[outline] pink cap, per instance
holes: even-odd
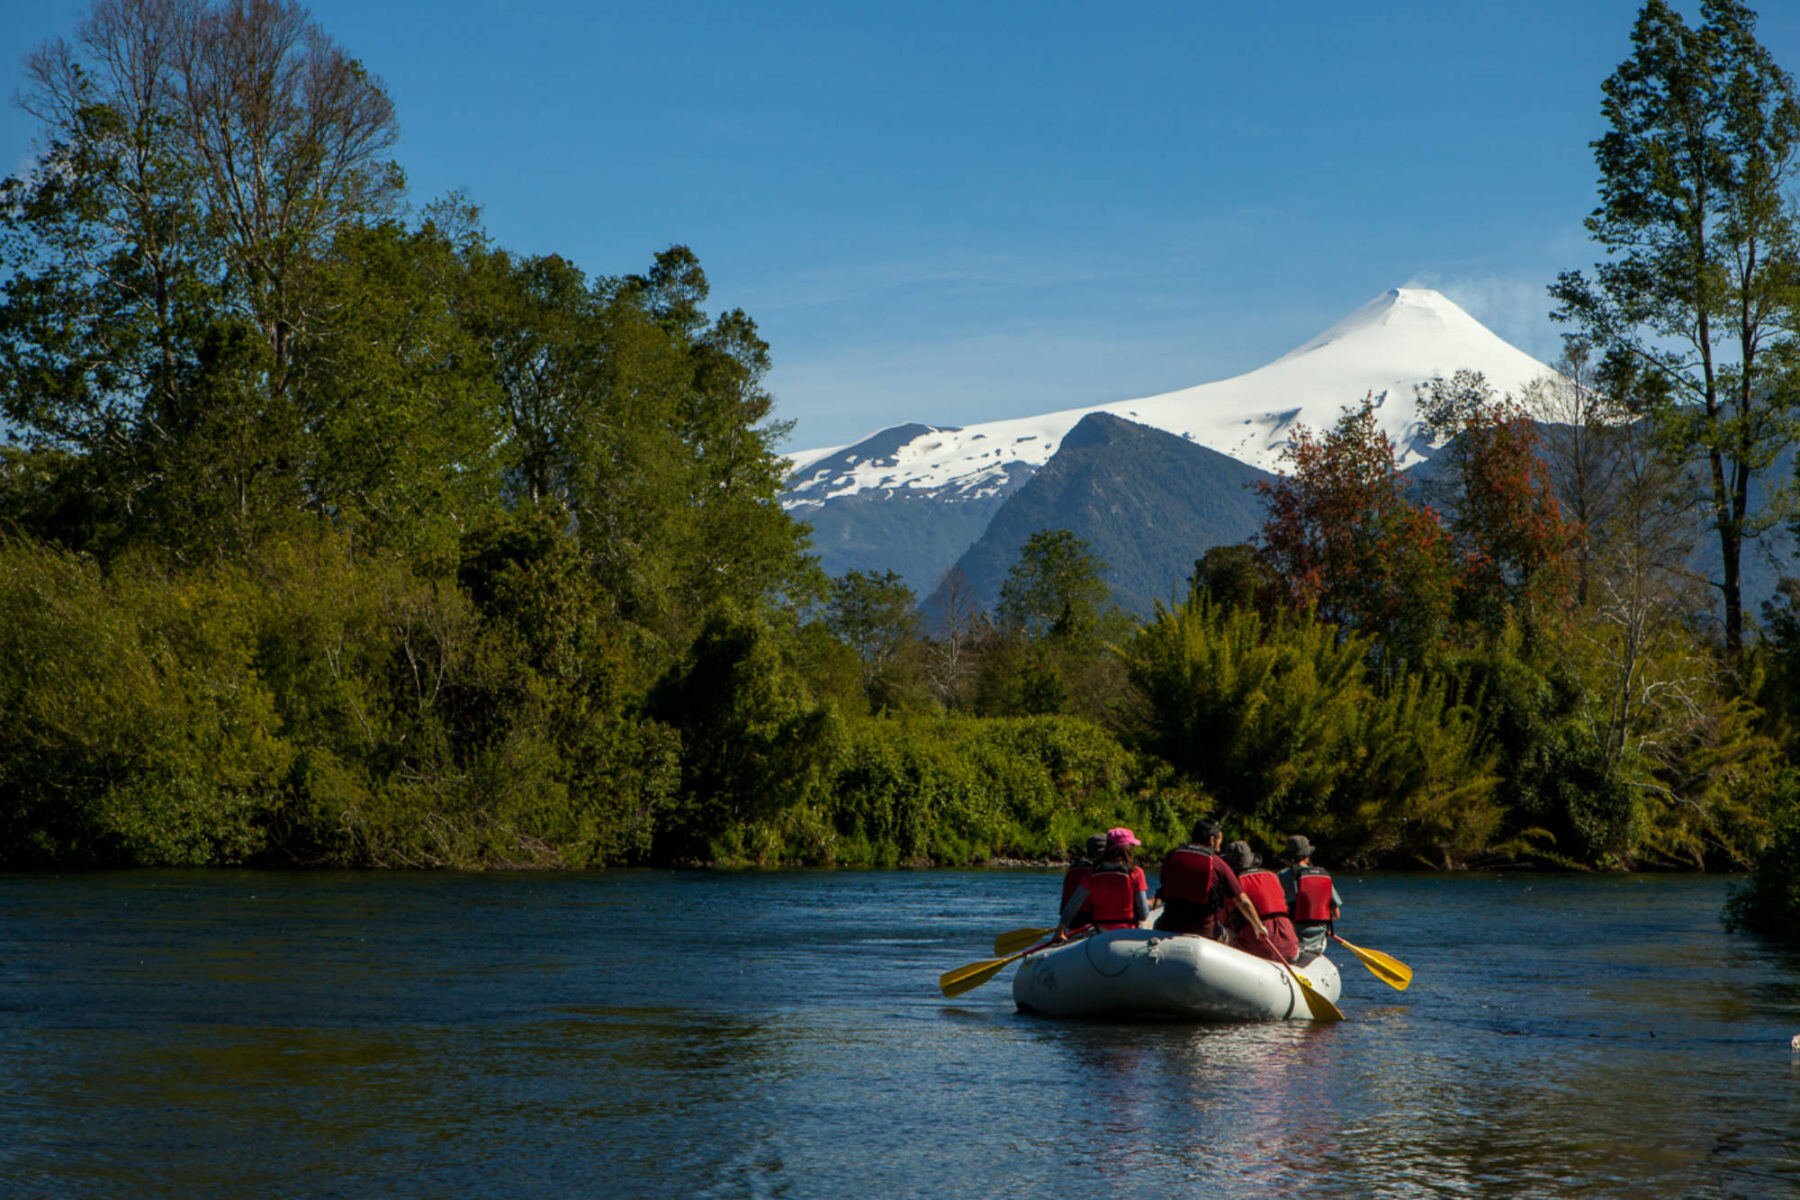
[[[1128,847],[1142,844],[1130,828],[1116,827],[1108,831],[1106,836],[1108,848],[1123,846]]]

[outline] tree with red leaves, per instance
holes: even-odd
[[[1451,458],[1449,525],[1458,562],[1457,616],[1482,628],[1495,631],[1516,616],[1529,637],[1553,616],[1567,612],[1575,589],[1575,550],[1582,538],[1580,527],[1563,516],[1541,449],[1538,428],[1517,400],[1496,394],[1480,373],[1464,370],[1447,380],[1440,377],[1420,389],[1421,405],[1434,432],[1450,439],[1445,452]]]
[[[1280,579],[1288,600],[1298,609],[1314,608],[1325,620],[1375,636],[1382,654],[1419,663],[1439,644],[1452,605],[1454,569],[1449,536],[1432,508],[1410,502],[1392,441],[1376,425],[1372,400],[1366,400],[1323,435],[1299,428],[1284,455],[1288,471],[1262,487],[1269,506],[1260,539],[1262,556]]]

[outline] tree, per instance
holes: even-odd
[[[768,624],[754,615],[722,610],[709,619],[681,663],[670,670],[650,693],[649,712],[680,731],[682,746],[682,804],[659,833],[667,853],[679,857],[707,856],[713,840],[742,824],[773,819],[819,792],[831,763],[840,751],[841,731],[834,711],[815,703],[800,678],[784,658]]]
[[[484,248],[472,214],[433,208],[416,229],[385,221],[341,231],[314,270],[323,312],[297,342],[290,389],[309,432],[303,490],[306,506],[352,535],[361,547],[393,548],[440,564],[454,560],[460,538],[499,508],[506,429],[491,360],[466,317]]]
[[[881,698],[892,699],[891,676],[907,646],[916,640],[919,623],[914,594],[895,571],[882,573],[852,571],[832,581],[824,621],[831,633],[851,647],[861,664],[863,685],[875,708]]]
[[[1067,530],[1039,530],[1027,538],[1000,589],[997,613],[1001,627],[1022,633],[1032,640],[1055,637],[1075,645],[1090,641],[1096,636],[1110,592],[1104,578],[1106,564],[1093,554],[1088,542]]]
[[[1210,547],[1196,562],[1189,584],[1191,591],[1205,594],[1214,604],[1224,608],[1253,607],[1262,610],[1269,607],[1272,594],[1279,586],[1266,562],[1249,542]]]
[[[1516,615],[1529,633],[1549,614],[1564,607],[1570,587],[1572,550],[1581,542],[1580,530],[1565,521],[1539,451],[1538,429],[1520,404],[1508,396],[1497,396],[1479,372],[1460,370],[1450,379],[1436,378],[1419,389],[1422,409],[1435,435],[1449,439],[1445,452],[1452,464],[1450,528],[1459,557],[1458,601],[1464,617],[1494,631]]]
[[[1261,486],[1269,505],[1261,536],[1262,554],[1281,582],[1288,603],[1298,611],[1314,607],[1325,621],[1378,638],[1382,653],[1417,663],[1436,648],[1450,610],[1454,577],[1449,538],[1432,509],[1410,502],[1391,440],[1376,425],[1372,404],[1366,401],[1358,409],[1346,411],[1334,428],[1321,436],[1301,427],[1284,454],[1289,473]]]
[[[696,614],[727,598],[737,604],[759,604],[781,592],[791,597],[818,594],[825,579],[805,552],[807,529],[789,518],[776,501],[787,470],[786,459],[774,450],[791,426],[771,419],[773,399],[763,384],[772,361],[753,319],[737,308],[708,320],[701,307],[711,287],[692,249],[678,244],[660,252],[646,274],[626,276],[618,285],[618,301],[636,305],[671,338],[683,356],[676,424],[692,463],[685,500],[698,550],[678,585],[686,606]]]
[[[1604,378],[1597,369],[1590,346],[1580,337],[1568,337],[1553,374],[1526,384],[1520,399],[1523,408],[1538,424],[1541,451],[1560,504],[1574,522],[1580,534],[1574,546],[1576,604],[1587,604],[1595,539],[1610,521],[1620,456],[1632,420],[1625,393],[1616,378]]]
[[[966,700],[970,677],[979,665],[979,657],[984,644],[991,642],[994,632],[991,618],[979,606],[970,588],[963,568],[959,564],[951,567],[934,596],[936,634],[929,643],[927,672],[933,690],[940,704],[948,708],[958,706]]]
[[[239,542],[265,526],[273,509],[297,507],[307,425],[287,393],[296,345],[326,312],[314,290],[316,263],[340,232],[393,211],[402,179],[385,154],[397,136],[392,106],[380,84],[294,4],[270,0],[97,0],[72,41],[53,40],[30,55],[22,104],[40,123],[43,143],[33,170],[0,186],[0,403],[29,445],[72,451],[84,485],[125,521],[149,504],[159,525],[192,548],[216,528]]]
[[[1575,322],[1610,359],[1638,364],[1653,377],[1660,395],[1648,412],[1664,436],[1700,464],[1697,483],[1722,555],[1721,592],[1727,648],[1735,657],[1743,643],[1741,551],[1766,525],[1749,508],[1750,484],[1791,440],[1786,419],[1795,399],[1790,374],[1800,335],[1794,317],[1800,258],[1788,189],[1795,176],[1800,113],[1792,81],[1754,37],[1755,15],[1738,0],[1703,0],[1700,25],[1692,28],[1663,0],[1647,0],[1633,29],[1633,54],[1606,80],[1602,110],[1610,128],[1594,145],[1600,176],[1600,203],[1585,225],[1608,256],[1592,275],[1566,271],[1552,288],[1559,319]]]

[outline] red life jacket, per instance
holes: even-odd
[[[1082,882],[1089,894],[1087,909],[1094,924],[1104,929],[1118,928],[1136,924],[1135,900],[1136,888],[1132,872],[1121,866],[1100,866],[1092,870]]]
[[[1077,888],[1093,870],[1093,864],[1086,860],[1078,860],[1066,871],[1062,884],[1062,894],[1059,909],[1066,904]]]
[[[1216,867],[1222,864],[1217,854],[1209,848],[1189,845],[1172,852],[1164,862],[1160,876],[1160,891],[1165,901],[1172,900],[1203,906],[1209,904],[1217,875]]]
[[[1239,881],[1262,919],[1266,922],[1275,916],[1286,916],[1288,912],[1285,894],[1278,877],[1274,872],[1259,868],[1239,875]]]
[[[1333,884],[1330,875],[1320,868],[1308,867],[1299,869],[1296,880],[1296,893],[1292,906],[1292,918],[1296,924],[1318,924],[1329,923],[1332,919],[1332,906]]]

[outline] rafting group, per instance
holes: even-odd
[[[1411,981],[1412,969],[1388,955],[1351,945],[1333,930],[1343,904],[1328,872],[1312,863],[1313,847],[1304,835],[1287,838],[1281,872],[1264,869],[1248,843],[1223,844],[1223,827],[1211,819],[1196,822],[1189,841],[1163,859],[1154,896],[1133,851],[1142,844],[1131,829],[1118,827],[1089,839],[1086,856],[1064,875],[1058,923],[1054,928],[1012,930],[995,938],[993,959],[975,961],[941,974],[938,982],[945,997],[958,998],[1017,961],[1012,993],[1019,1010],[1044,1016],[1166,1018],[1212,1021],[1309,1019],[1324,1022],[1341,1021],[1339,972],[1325,952],[1329,940],[1344,947],[1385,984],[1403,991]]]
[[[1343,903],[1328,872],[1312,863],[1313,847],[1304,835],[1289,836],[1282,857],[1287,865],[1279,872],[1268,870],[1246,841],[1223,845],[1223,826],[1215,820],[1205,818],[1193,826],[1190,842],[1168,854],[1160,869],[1158,889],[1152,899],[1144,870],[1135,862],[1135,848],[1142,844],[1129,828],[1118,827],[1088,839],[1086,858],[1078,859],[1063,876],[1060,918],[1052,940],[1063,941],[1073,929],[1110,930],[1146,926],[1156,908],[1155,928],[1162,932],[1210,937],[1255,956],[1302,966],[1323,953]]]

